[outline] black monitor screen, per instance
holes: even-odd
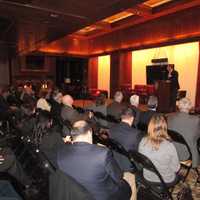
[[[147,84],[153,84],[156,82],[154,81],[161,80],[166,80],[167,78],[167,65],[148,65],[150,66],[146,66],[146,72]]]
[[[43,69],[44,67],[44,63],[45,61],[44,56],[26,56],[26,67],[27,69],[36,70]]]

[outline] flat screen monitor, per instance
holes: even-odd
[[[158,80],[166,80],[167,78],[167,73],[168,75],[167,69],[167,65],[150,65],[146,66],[146,78],[147,84],[153,84]]]

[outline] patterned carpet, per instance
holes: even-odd
[[[200,182],[197,183],[197,175],[196,171],[192,169],[189,174],[187,179],[186,182],[190,187],[192,190],[192,195],[194,200],[200,200]],[[182,183],[180,183],[177,185],[176,186],[173,193],[173,198],[176,199],[176,195],[179,190],[180,192],[181,186],[182,188]],[[198,169],[199,171],[200,174],[200,165]]]

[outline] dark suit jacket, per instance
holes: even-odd
[[[140,141],[142,137],[142,134],[136,129],[128,125],[127,123],[122,122],[118,124],[117,124],[110,129],[110,137],[121,144],[127,151],[136,150],[138,149],[138,146]],[[127,157],[124,156],[118,153],[114,152],[114,156],[118,163],[120,167],[123,171],[130,171],[132,166],[131,165],[131,164]]]
[[[139,127],[143,130],[146,131],[148,127],[148,125],[152,116],[156,114],[157,114],[157,112],[152,110],[148,110],[148,111],[141,112],[140,117],[139,123]]]
[[[67,120],[72,124],[77,121],[82,120],[87,120],[89,118],[88,113],[87,113],[82,114],[80,113],[75,109],[69,106],[64,105],[61,110],[61,116],[64,121]]]
[[[112,103],[107,106],[107,115],[109,115],[113,116],[117,119],[120,119],[122,110],[125,108],[125,105],[121,103],[119,103],[115,101],[112,102]]]
[[[171,75],[172,76],[167,79],[171,81],[171,90],[178,90],[180,88],[178,80],[178,72],[174,70],[173,70],[171,74]]]
[[[138,146],[142,136],[141,137],[140,131],[130,126],[127,123],[121,122],[118,124],[117,124],[110,129],[110,137],[120,143],[127,151],[136,150],[138,149]]]
[[[140,113],[141,113],[140,109],[132,105],[131,108],[134,112],[135,110],[136,115],[134,119],[133,125],[135,126],[133,127],[137,127],[139,123],[140,117]]]
[[[61,171],[59,170],[58,170],[50,176],[50,196],[49,194],[50,200],[94,200],[93,198],[86,189],[79,184],[72,178],[69,176],[68,176]]]
[[[122,181],[122,176],[123,176],[122,172],[113,158],[112,154],[107,148],[98,146],[97,145],[81,142],[77,142],[79,143],[69,144],[65,145],[58,153],[58,165],[61,170],[73,178],[90,192],[96,200],[110,200],[110,196],[114,194],[119,192]]]

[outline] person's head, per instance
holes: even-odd
[[[71,130],[72,141],[75,142],[85,142],[93,144],[92,143],[92,130],[88,123],[86,121],[82,120],[78,121],[73,124],[72,132]]]
[[[156,96],[150,96],[148,100],[148,101],[147,105],[149,110],[156,110],[158,104],[158,100]]]
[[[62,103],[62,100],[63,96],[61,92],[56,93],[58,92],[56,92],[52,94],[54,95],[52,96],[54,100],[60,104]]]
[[[47,94],[48,94],[48,90],[41,89],[39,92],[39,98],[46,98]]]
[[[24,90],[25,94],[29,95],[33,95],[34,93],[32,89],[32,88],[27,86],[27,87],[24,88]]]
[[[121,91],[117,91],[114,96],[114,101],[115,101],[119,103],[121,103],[123,99],[123,93]]]
[[[62,97],[62,102],[64,105],[72,107],[74,101],[72,97],[70,95],[66,95]]]
[[[52,127],[52,116],[50,112],[44,110],[40,110],[38,113],[36,120],[36,121],[33,132],[33,142],[36,144],[40,144],[43,138],[43,136],[47,134],[49,129]]]
[[[174,69],[174,64],[168,64],[167,68],[168,72],[172,72]]]
[[[192,104],[189,98],[183,98],[179,100],[178,105],[179,111],[182,112],[189,113],[192,107]]]
[[[126,123],[130,125],[131,126],[132,126],[134,119],[136,115],[135,111],[130,108],[124,108],[126,109],[122,110],[121,117],[121,121]]]
[[[139,103],[139,96],[137,95],[132,95],[130,98],[130,104],[133,106],[138,107]]]
[[[147,136],[148,140],[151,144],[154,149],[158,150],[161,143],[165,140],[171,139],[170,138],[167,132],[167,123],[165,117],[161,114],[154,114],[150,120],[148,127],[148,134]]]
[[[106,98],[105,94],[101,93],[97,96],[96,100],[95,104],[96,102],[96,106],[100,106],[105,104]]]

